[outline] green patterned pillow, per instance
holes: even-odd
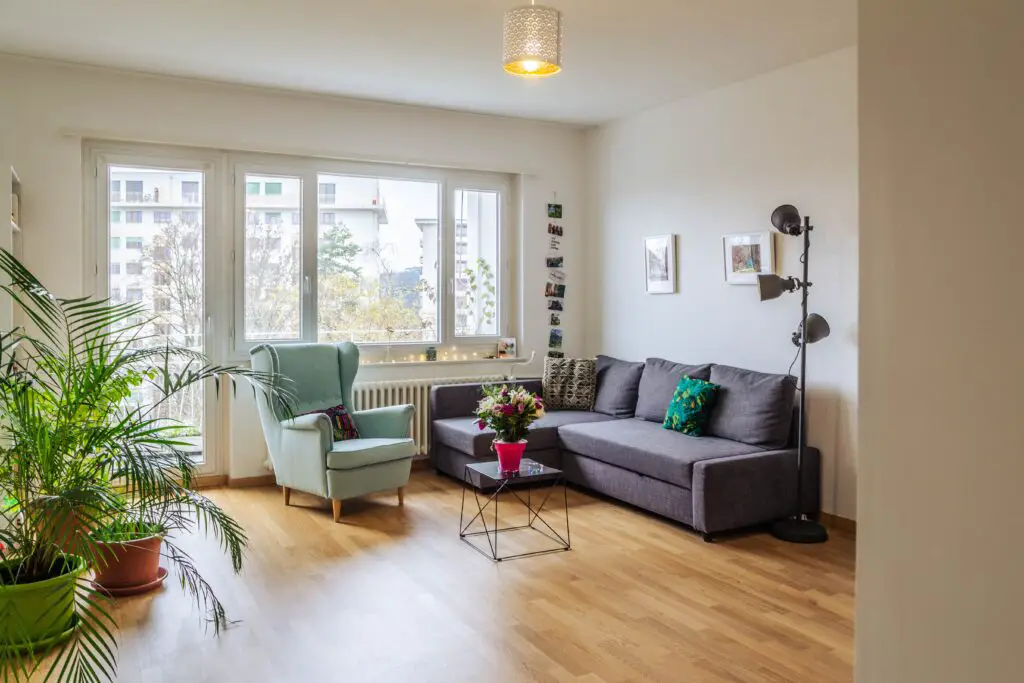
[[[684,375],[677,386],[672,400],[669,405],[663,425],[664,428],[669,429],[692,436],[702,436],[708,423],[717,395],[719,385]]]

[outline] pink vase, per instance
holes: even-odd
[[[519,471],[522,458],[524,452],[527,444],[527,440],[522,440],[512,443],[496,440],[494,444],[497,454],[499,466],[502,473],[511,473]]]

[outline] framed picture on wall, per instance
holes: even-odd
[[[757,285],[757,274],[766,274],[775,272],[775,259],[773,233],[767,232],[732,234],[723,237],[723,251],[725,279],[729,284],[740,285]]]
[[[651,294],[671,294],[676,292],[675,245],[675,235],[670,234],[645,238],[644,243],[644,258],[646,282],[646,293]]]

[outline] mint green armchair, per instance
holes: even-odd
[[[273,403],[266,393],[258,390],[257,401],[261,424],[277,482],[283,488],[285,504],[289,503],[292,488],[331,499],[335,523],[340,519],[343,500],[387,489],[397,489],[399,506],[404,504],[404,488],[408,482],[416,448],[410,433],[414,406],[402,405],[350,413],[360,433],[360,439],[334,441],[331,423],[325,414],[309,412],[339,405],[352,406],[352,387],[359,365],[359,351],[356,345],[347,342],[339,344],[313,344],[261,345],[251,350],[250,355],[253,369],[284,377],[280,388],[289,395],[288,408],[280,401]]]

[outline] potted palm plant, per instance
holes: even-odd
[[[275,398],[281,395],[274,377],[242,368],[212,364],[199,352],[171,344],[151,345],[144,306],[137,303],[114,304],[107,300],[56,298],[8,251],[0,249],[0,273],[9,284],[0,286],[26,314],[31,330],[0,331],[0,502],[0,627],[0,670],[4,681],[25,682],[41,667],[46,667],[45,680],[60,683],[95,683],[116,677],[116,627],[107,601],[86,574],[91,567],[102,578],[123,561],[122,546],[139,546],[140,534],[160,540],[145,551],[151,565],[157,552],[166,559],[195,603],[207,613],[216,633],[228,624],[224,607],[187,554],[177,548],[173,534],[199,530],[215,535],[238,573],[248,539],[240,525],[212,501],[192,489],[198,470],[180,435],[182,426],[167,415],[166,404],[177,396],[213,381],[219,389],[221,377],[244,376]],[[141,386],[149,389],[147,402],[132,402],[132,392]],[[59,644],[54,657],[38,657]]]

